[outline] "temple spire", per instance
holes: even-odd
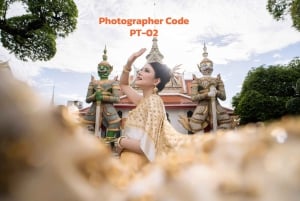
[[[207,49],[205,42],[204,43],[204,44],[202,56],[205,58],[209,57],[208,56]]]
[[[208,59],[208,54],[206,45],[204,42],[203,52],[202,54],[203,58],[201,62],[200,61],[200,65],[198,65],[199,70],[200,70],[201,72],[200,67],[206,66],[210,66],[213,67],[213,63],[212,60]]]
[[[149,54],[146,56],[147,62],[147,63],[156,62],[162,63],[162,61],[164,57],[160,51],[159,50],[157,41],[158,41],[156,36],[154,36],[152,40],[152,47]],[[156,0],[153,0],[153,17],[156,18]],[[155,25],[154,24],[154,29],[156,29]]]
[[[149,54],[146,56],[147,62],[147,63],[156,62],[162,63],[162,61],[164,57],[160,51],[159,50],[157,42],[157,37],[153,37],[153,40],[152,47]]]
[[[53,107],[54,103],[55,91],[55,85],[53,85],[52,91],[52,95],[50,103],[50,105],[52,105]]]
[[[104,53],[102,57],[103,59],[103,61],[107,61],[107,57],[106,53],[107,53],[106,45],[105,44],[105,48],[103,52]]]

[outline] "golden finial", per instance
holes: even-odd
[[[107,54],[107,49],[105,44],[105,47],[103,51],[103,53],[104,53],[102,57],[104,59],[97,65],[99,66],[100,65],[101,66],[102,65],[110,67],[112,70],[113,66],[112,66],[108,63],[107,58],[108,58],[106,52]]]
[[[203,53],[202,54],[204,58],[207,58],[208,56],[206,44],[204,41]]]
[[[204,41],[203,53],[202,54],[203,58],[201,62],[200,61],[200,66],[198,63],[197,65],[200,71],[201,71],[201,67],[205,66],[209,66],[213,67],[213,62],[209,59],[207,58],[208,56],[206,44]]]
[[[106,53],[107,53],[106,45],[105,44],[105,48],[103,52],[104,53],[103,56],[103,61],[107,61],[107,57]]]

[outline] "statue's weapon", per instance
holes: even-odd
[[[212,97],[211,98],[211,102],[212,114],[213,122],[212,120],[213,126],[213,131],[215,132],[217,129],[217,117],[216,104],[216,100],[215,102],[216,97],[214,96]],[[210,91],[214,91],[216,90],[215,86],[211,85],[213,86],[210,86]]]
[[[95,127],[95,135],[96,137],[100,134],[98,133],[101,132],[100,122],[101,106],[101,101],[97,101],[96,104],[96,112]],[[97,90],[98,92],[100,89],[100,87],[98,83]]]

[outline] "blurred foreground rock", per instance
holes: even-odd
[[[219,131],[215,134],[205,135],[181,150],[177,150],[166,157],[160,158],[137,173],[135,179],[131,180],[126,176],[126,170],[112,154],[106,144],[99,139],[89,134],[77,124],[65,108],[51,107],[43,103],[27,85],[10,77],[0,75],[1,84],[0,89],[0,144],[0,200],[8,201],[61,201],[83,201],[112,200],[117,201],[140,200],[177,201],[181,200],[188,201],[208,200],[212,201],[261,200],[266,201],[299,200],[300,194],[300,137],[300,118],[288,117],[266,125],[249,125],[234,130],[224,131]]]

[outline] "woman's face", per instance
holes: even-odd
[[[158,82],[159,79],[155,79],[155,72],[153,68],[150,64],[146,64],[143,68],[138,71],[135,83],[138,87],[143,88],[149,87],[153,88]]]

